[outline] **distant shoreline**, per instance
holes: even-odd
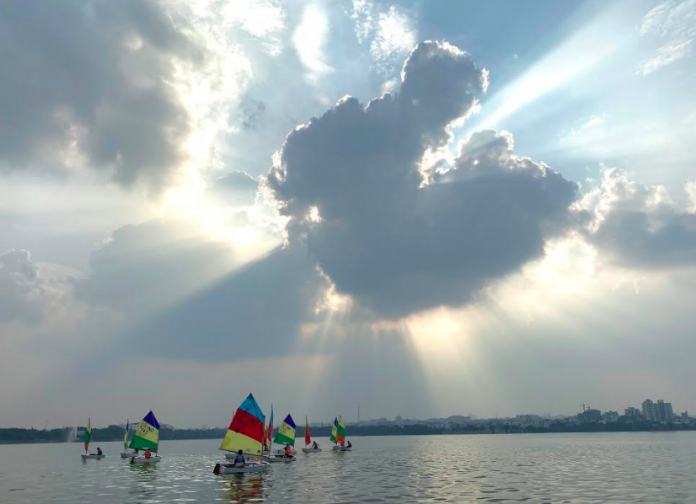
[[[349,436],[356,437],[385,436],[441,435],[521,434],[577,433],[616,432],[661,432],[692,431],[696,430],[696,424],[675,424],[625,423],[617,422],[604,424],[600,423],[577,424],[558,422],[545,426],[526,426],[514,424],[488,424],[464,425],[452,428],[434,427],[419,424],[411,425],[348,426]],[[74,428],[45,430],[13,428],[0,430],[0,445],[19,444],[37,444],[81,442],[81,439],[69,438],[74,435]],[[227,431],[223,428],[201,429],[178,429],[162,427],[160,441],[208,439],[222,439]],[[93,439],[97,442],[123,441],[124,427],[114,425],[107,428],[93,430]],[[312,438],[328,438],[330,434],[330,426],[311,428]],[[302,427],[298,427],[297,434],[298,442],[302,442]]]

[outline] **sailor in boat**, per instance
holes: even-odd
[[[313,449],[319,449],[320,447],[316,441],[313,441],[312,448]]]
[[[147,448],[144,453],[145,460],[146,459],[150,459],[152,455],[151,452],[152,451],[148,448]]]
[[[99,446],[97,449],[97,456],[103,456],[103,452],[101,448]]]
[[[240,449],[237,454],[233,463],[233,467],[245,467],[245,459],[243,453],[244,452]]]
[[[347,447],[348,449],[352,448],[352,444],[349,440],[347,443]]]
[[[284,453],[284,457],[288,458],[292,458],[293,456],[292,450],[290,446],[291,445],[285,445]]]

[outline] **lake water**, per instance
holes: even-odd
[[[264,475],[214,476],[213,465],[222,458],[215,440],[162,442],[163,461],[155,467],[132,466],[118,457],[121,443],[96,443],[108,454],[104,460],[81,462],[79,444],[29,445],[0,445],[0,503],[169,503],[182,502],[350,503],[471,502],[586,503],[677,503],[696,502],[696,432],[675,433],[633,433],[374,437],[351,438],[356,451],[348,453],[299,454],[299,461],[289,464],[276,464]]]

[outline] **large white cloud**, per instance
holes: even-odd
[[[451,170],[437,170],[425,181],[420,161],[427,152],[437,151],[450,141],[449,124],[471,114],[487,84],[487,72],[478,68],[467,54],[446,43],[427,42],[417,45],[404,65],[400,93],[394,96],[387,94],[364,107],[354,98],[344,98],[335,108],[291,133],[284,144],[279,163],[268,176],[268,183],[289,221],[288,229],[290,240],[305,240],[310,253],[341,293],[348,294],[383,317],[394,318],[441,305],[459,305],[471,300],[481,287],[542,255],[545,239],[564,233],[573,224],[569,207],[576,198],[577,187],[546,166],[513,155],[511,135],[481,132],[469,139]]]
[[[600,186],[586,195],[581,205],[592,212],[593,218],[588,239],[597,246],[605,260],[624,267],[642,269],[670,269],[696,266],[696,214],[675,203],[665,187],[644,185],[632,180],[625,171],[614,168],[604,170]],[[687,195],[691,198],[692,184],[686,184]]]

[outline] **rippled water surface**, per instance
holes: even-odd
[[[214,463],[221,460],[217,440],[164,442],[161,446],[162,462],[155,467],[132,466],[118,456],[121,443],[98,443],[108,455],[104,460],[81,462],[79,444],[43,445],[0,445],[0,503],[41,503],[45,502],[98,503],[247,502],[287,503],[511,502],[552,503],[622,502],[671,503],[696,502],[696,433],[633,433],[387,437],[352,438],[356,450],[349,453],[300,454],[296,463],[275,465],[264,475],[216,476],[212,474]]]

